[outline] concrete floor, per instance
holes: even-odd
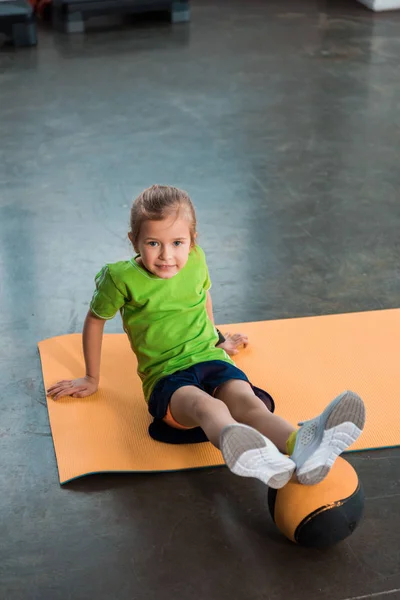
[[[224,469],[156,475],[93,476],[59,487],[36,343],[43,338],[81,330],[98,266],[129,256],[127,237],[130,198],[152,182],[168,182],[188,189],[197,205],[202,245],[207,252],[212,276],[216,322],[235,322],[399,307],[400,289],[400,170],[399,166],[400,102],[400,14],[372,14],[356,2],[275,1],[217,2],[194,0],[191,26],[154,24],[95,30],[83,37],[66,37],[41,30],[37,49],[0,51],[0,368],[1,384],[0,483],[0,600],[121,600],[227,598],[250,600],[375,598],[379,600],[400,599],[400,448],[349,455],[364,485],[367,499],[363,525],[345,542],[328,551],[306,550],[290,544],[277,532],[267,513],[265,488],[259,482],[237,478]],[[105,330],[122,331],[117,318]]]

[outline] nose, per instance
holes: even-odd
[[[171,254],[171,252],[168,246],[164,245],[161,245],[160,250],[159,258],[167,263],[170,258]]]

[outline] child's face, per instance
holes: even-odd
[[[161,278],[166,279],[172,278],[175,275],[186,265],[191,247],[191,240],[189,224],[187,220],[183,218],[178,218],[172,216],[160,221],[155,221],[147,220],[141,225],[139,237],[135,250],[140,254],[143,265],[147,270]]]

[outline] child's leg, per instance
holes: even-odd
[[[345,392],[333,400],[320,415],[302,425],[297,431],[284,420],[269,412],[265,405],[256,397],[248,383],[237,380],[230,380],[223,384],[217,391],[216,396],[226,403],[233,417],[239,422],[245,423],[253,427],[269,438],[283,451],[285,445],[290,458],[296,463],[296,475],[300,483],[311,485],[318,483],[326,477],[338,456],[357,440],[362,431],[365,421],[365,407],[361,398],[356,394],[350,391]]]
[[[250,426],[255,428],[274,443],[281,452],[290,454],[287,447],[287,443],[291,434],[297,430],[289,422],[274,413],[271,413],[263,402],[254,393],[249,383],[241,380],[230,380],[220,386],[215,393],[215,397],[221,400],[228,408],[232,416],[236,421]]]
[[[171,398],[169,406],[174,419],[180,424],[186,427],[191,427],[200,426],[206,434],[210,442],[219,449],[220,447],[220,435],[223,428],[236,422],[233,418],[226,404],[208,395],[207,393],[196,387],[187,385],[182,387],[175,391]]]
[[[205,432],[208,438],[217,448],[221,448],[225,460],[230,470],[241,476],[258,478],[271,487],[280,488],[290,480],[295,468],[294,462],[279,452],[275,445],[254,429],[238,423],[232,416],[226,404],[194,386],[187,385],[180,388],[173,393],[169,406],[172,416],[179,424],[187,427],[200,426]]]

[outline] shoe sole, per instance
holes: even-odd
[[[278,489],[285,486],[291,478],[295,469],[295,465],[293,461],[280,453],[273,443],[256,430],[245,425],[240,424],[227,426],[221,433],[221,451],[228,468],[235,474],[244,477],[252,477],[258,479],[271,488]]]
[[[314,485],[320,482],[327,476],[337,457],[356,441],[362,432],[365,421],[365,406],[360,397],[352,392],[345,392],[330,404],[320,416],[315,431],[315,436],[311,443],[304,442],[303,451],[298,453],[298,457],[292,456],[297,466],[296,475],[299,483],[306,485]],[[298,435],[302,435],[301,428]],[[301,446],[301,436],[299,442]]]

